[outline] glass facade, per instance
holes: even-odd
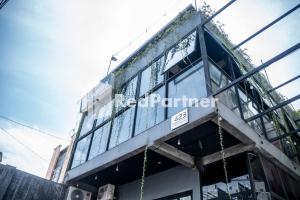
[[[111,148],[131,138],[133,128],[134,116],[135,111],[135,107],[128,109],[116,117],[115,118],[113,121],[112,127],[111,136],[109,143],[109,148]]]
[[[91,145],[91,147],[89,155],[89,160],[106,151],[106,149],[108,141],[109,136],[110,128],[111,123],[109,122],[104,125],[100,127],[94,132],[93,139]]]
[[[83,120],[80,132],[80,136],[82,136],[86,134],[93,128],[94,118],[93,114],[92,112],[88,112],[87,115],[86,114]]]
[[[203,64],[202,62],[201,62],[193,66],[187,70],[183,73],[176,77],[168,83],[168,97],[171,98],[181,98],[185,96],[186,97],[192,99],[192,98],[199,99],[207,96],[206,87]],[[168,107],[168,117],[170,117],[184,109],[184,107],[183,103],[178,103],[176,107],[174,106]]]
[[[121,110],[126,106],[129,99],[135,98],[136,94],[137,82],[138,78],[136,75],[136,77],[132,79],[128,82],[121,88],[120,93],[117,92],[117,94],[123,96],[121,97],[116,97],[116,101],[115,104],[116,108],[116,112],[120,111]]]
[[[195,31],[172,48],[167,52],[166,56],[166,60],[165,64],[164,71],[165,72],[171,68],[180,61],[185,58],[194,51],[195,51],[196,47],[196,31]]]
[[[165,95],[165,87],[161,87],[153,93],[148,96],[141,98],[138,103],[137,114],[135,126],[135,135],[136,135],[149,128],[155,125],[164,120],[164,107],[159,103],[155,103],[155,96],[151,96],[154,95],[159,95],[160,97],[164,97]]]
[[[159,84],[163,82],[164,78],[164,74],[162,72],[164,66],[165,58],[164,56],[163,56],[148,67],[142,72],[141,77],[141,82],[139,95],[141,96]]]
[[[86,160],[89,147],[91,138],[91,134],[81,139],[77,142],[76,149],[73,157],[72,168],[73,168],[85,162]]]
[[[96,114],[90,113],[85,116],[78,136],[77,143],[73,159],[72,167],[78,166],[87,160],[90,160],[109,149],[129,139],[133,136],[137,135],[163,121],[168,117],[182,110],[185,106],[179,106],[176,108],[167,108],[163,107],[162,102],[156,103],[151,103],[150,95],[159,95],[160,100],[166,97],[175,98],[185,96],[188,98],[197,98],[206,97],[206,90],[203,66],[202,62],[192,65],[191,62],[184,62],[182,72],[177,74],[173,74],[172,78],[166,80],[167,76],[165,72],[174,67],[175,68],[177,63],[188,58],[187,56],[196,50],[196,34],[195,30],[167,52],[148,64],[148,67],[142,69],[128,81],[121,86],[116,92],[116,94],[122,94],[119,96],[115,95],[114,99],[110,101],[100,102],[102,104],[94,110]],[[134,104],[128,104],[128,99],[135,99]],[[149,102],[148,107],[143,103]],[[168,89],[168,96],[166,92]]]
[[[96,126],[100,125],[101,124],[105,121],[109,119],[111,117],[113,108],[113,101],[114,100],[110,101],[104,105],[100,107],[98,112]]]

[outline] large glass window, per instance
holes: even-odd
[[[131,137],[132,132],[133,124],[134,117],[135,107],[133,107],[128,109],[122,113],[114,119],[112,128],[110,141],[109,144],[109,148],[111,148],[127,140]]]
[[[135,126],[135,135],[136,135],[160,122],[164,120],[164,108],[161,104],[160,102],[155,104],[156,98],[164,98],[165,96],[165,87],[162,87],[158,89],[158,90],[144,98],[141,98],[138,103],[137,114]]]
[[[92,112],[88,112],[84,117],[84,119],[81,127],[80,134],[79,136],[83,136],[84,135],[88,132],[93,128],[94,118],[93,114]]]
[[[141,96],[163,81],[164,76],[163,76],[162,72],[165,60],[165,57],[163,56],[144,70],[142,73],[141,78],[140,91],[139,95]]]
[[[168,85],[168,97],[171,98],[183,98],[184,96],[188,98],[192,99],[196,98],[200,100],[200,98],[208,96],[207,95],[206,88],[206,84],[204,75],[203,64],[204,63],[200,62],[183,73],[169,82]],[[168,117],[169,117],[177,113],[182,110],[183,110],[184,106],[182,102],[178,102],[177,106],[173,105],[169,105],[168,112]]]
[[[97,124],[95,125],[100,125],[102,123],[110,117],[111,117],[113,105],[113,100],[109,102],[104,105],[99,109],[97,119]]]
[[[77,144],[73,158],[72,167],[73,168],[85,162],[86,160],[87,155],[90,142],[91,138],[91,134],[87,136],[78,141]]]
[[[89,155],[89,160],[102,153],[106,151],[107,144],[109,135],[110,127],[111,122],[109,122],[107,123],[101,127],[97,129],[94,133],[94,134],[93,138]]]
[[[171,68],[173,66],[186,57],[194,51],[195,51],[196,43],[196,31],[191,34],[168,51],[166,58],[166,62],[164,70],[164,72]]]
[[[138,77],[137,76],[131,80],[126,84],[123,86],[119,94],[122,96],[116,97],[115,101],[116,99],[115,107],[116,105],[116,111],[120,111],[123,107],[124,108],[122,105],[126,106],[128,102],[129,99],[135,98],[136,94],[136,90]]]

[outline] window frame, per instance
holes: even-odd
[[[166,90],[165,95],[168,99],[169,97],[169,86],[170,82],[177,78],[193,67],[194,67],[204,61],[202,59],[200,56],[199,58],[195,60],[195,61],[188,65],[178,73],[171,77],[166,80],[166,86],[165,84]],[[166,106],[165,109],[165,120],[169,118],[171,118],[172,117],[167,115],[169,115],[168,111],[169,113],[169,107]],[[204,67],[203,63],[198,70],[199,70]],[[206,78],[204,77],[205,84],[207,82]],[[184,79],[188,78],[190,75],[184,78]],[[207,97],[207,93],[206,96],[204,97]],[[205,86],[206,88],[206,85]]]
[[[102,123],[100,127],[99,125],[98,128],[97,128],[91,133],[92,135],[88,150],[87,157],[86,161],[87,161],[91,160],[100,155],[106,152],[108,149],[109,142],[110,138],[112,123],[109,119],[108,121],[105,122],[107,123]],[[92,158],[90,158],[91,148],[92,150],[92,145],[94,140],[95,134],[95,132],[101,128],[102,128],[107,125],[108,125],[108,132],[107,139],[104,152],[99,153]],[[102,132],[101,134],[106,134]]]
[[[91,133],[87,134],[76,141],[76,143],[73,154],[72,155],[72,161],[70,167],[72,169],[77,167],[85,163],[85,161],[86,163],[89,155],[89,153],[90,149],[92,140],[93,140],[93,135],[94,134]],[[87,152],[85,156],[85,159],[82,160],[84,161],[75,166],[73,166],[75,156],[78,145],[79,142],[87,138],[88,137],[90,137],[88,142],[86,143],[88,143],[87,148]]]

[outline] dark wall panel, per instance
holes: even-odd
[[[33,175],[19,170],[13,167],[5,165],[0,165],[0,200],[64,200],[67,192],[67,186],[50,181]]]

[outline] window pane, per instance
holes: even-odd
[[[207,96],[206,90],[206,86],[202,61],[196,65],[192,67],[182,74],[177,77],[173,80],[169,82],[168,86],[169,98],[182,98],[184,95],[188,98],[195,98],[199,99]],[[172,106],[168,108],[168,117],[172,116],[180,111],[184,108],[182,104],[182,102],[180,102],[176,107]]]
[[[93,114],[92,112],[88,112],[88,113],[84,118],[84,122],[83,120],[82,126],[80,132],[80,136],[84,135],[85,134],[93,128],[94,119]]]
[[[135,98],[136,92],[137,82],[138,78],[137,76],[130,81],[123,87],[122,88],[120,93],[119,94],[123,95],[124,98],[121,99],[119,98],[116,99],[116,111],[120,111],[123,107],[122,108],[122,104],[125,105],[127,103],[128,99]]]
[[[221,78],[222,73],[221,72],[218,68],[209,62],[210,74],[211,78],[215,83],[216,84],[218,85],[216,86],[220,86]]]
[[[110,122],[107,123],[101,127],[97,129],[94,133],[94,134],[93,138],[89,155],[89,160],[102,153],[106,151],[106,150],[108,139],[110,128]]]
[[[85,162],[86,160],[88,150],[90,142],[91,136],[91,134],[78,141],[74,155],[72,164],[72,168],[73,168]]]
[[[181,60],[187,56],[195,50],[196,32],[194,32],[191,34],[186,38],[177,44],[176,46],[169,50],[168,54],[167,52],[166,62],[164,70],[164,72],[171,68],[173,66]]]
[[[141,80],[140,91],[139,95],[141,96],[163,81],[164,75],[163,77],[162,71],[164,64],[165,57],[163,56],[151,65],[145,69],[142,73]]]
[[[115,118],[113,124],[110,141],[109,146],[109,148],[111,148],[127,140],[131,137],[132,132],[134,115],[135,107],[131,108],[130,108]]]
[[[112,113],[113,100],[109,102],[101,107],[99,110],[97,118],[97,122],[96,125],[100,125],[102,123],[110,117]]]
[[[164,117],[164,108],[159,101],[159,103],[154,103],[153,101],[156,96],[156,95],[161,97],[159,98],[164,98],[165,94],[164,89],[165,91],[165,87],[161,87],[156,91],[145,98],[142,98],[139,100],[137,114],[135,128],[135,135],[136,135],[162,121],[163,121]]]

